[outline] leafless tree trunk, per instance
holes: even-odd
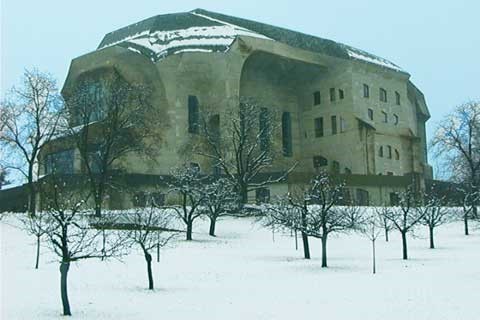
[[[34,70],[26,70],[22,79],[22,85],[18,88],[13,87],[11,98],[2,102],[0,106],[0,146],[15,155],[3,160],[5,167],[17,170],[26,178],[28,191],[29,213],[35,216],[36,208],[36,196],[37,192],[35,183],[39,173],[34,171],[38,164],[38,157],[41,149],[52,140],[57,133],[62,107],[62,99],[58,91],[56,82],[51,75]]]

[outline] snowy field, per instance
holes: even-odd
[[[74,319],[295,319],[422,319],[475,320],[480,318],[478,303],[480,284],[480,231],[476,230],[468,237],[464,236],[461,222],[439,227],[436,236],[437,249],[428,249],[428,240],[425,234],[418,232],[415,238],[409,238],[409,255],[412,259],[404,262],[401,258],[401,243],[399,234],[392,231],[390,242],[379,239],[377,246],[377,275],[371,274],[371,244],[368,239],[356,234],[329,237],[329,269],[320,268],[321,247],[318,240],[311,239],[312,260],[303,260],[301,248],[295,252],[294,238],[287,234],[276,234],[273,242],[271,230],[263,229],[251,219],[230,219],[218,222],[218,238],[208,237],[208,224],[204,222],[196,223],[193,242],[179,240],[173,246],[162,251],[161,262],[153,265],[156,291],[147,290],[146,266],[142,255],[138,249],[121,261],[113,260],[105,262],[90,260],[74,263],[69,272],[69,295]],[[34,270],[35,251],[34,238],[8,224],[14,222],[9,218],[0,222],[1,242],[1,319],[61,319],[58,264],[44,247],[39,270]]]

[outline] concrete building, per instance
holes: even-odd
[[[285,192],[294,185],[307,182],[318,170],[327,169],[345,179],[351,195],[362,203],[376,204],[394,202],[392,193],[413,182],[420,188],[433,175],[427,159],[425,123],[430,117],[423,93],[409,80],[410,74],[390,61],[340,43],[252,21],[198,9],[190,12],[156,16],[107,34],[95,51],[73,59],[63,90],[64,96],[68,99],[79,80],[84,76],[93,77],[100,73],[95,70],[116,70],[126,81],[147,84],[154,89],[154,102],[165,121],[164,138],[160,144],[159,165],[131,154],[123,160],[129,174],[149,176],[168,175],[170,169],[185,161],[198,163],[202,171],[209,173],[212,169],[206,159],[183,152],[181,147],[196,137],[188,128],[189,109],[196,108],[201,112],[208,108],[217,112],[222,120],[241,97],[251,97],[279,113],[290,127],[291,152],[275,162],[271,171],[281,171],[298,161],[298,165],[289,176],[288,182],[271,185],[270,195]],[[61,155],[59,150],[44,152],[43,156],[54,160],[67,157],[65,173],[81,173],[82,166],[77,152],[72,149]],[[133,205],[129,199],[116,197],[110,207],[123,207]],[[148,189],[148,185],[138,185],[139,190]]]

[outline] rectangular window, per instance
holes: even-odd
[[[369,204],[369,194],[367,190],[361,189],[356,189],[356,195],[357,205],[362,206],[368,206]]]
[[[45,172],[46,175],[54,173],[59,174],[73,174],[74,151],[72,148],[68,150],[60,151],[46,155],[44,160]]]
[[[396,105],[400,105],[401,104],[401,100],[400,95],[398,92],[395,92],[396,100]]]
[[[388,152],[388,158],[391,159],[392,159],[392,147],[391,146],[387,146]]]
[[[199,132],[200,119],[199,114],[199,109],[198,100],[196,96],[194,96],[190,95],[189,97],[188,95],[188,131],[189,133],[198,134]]]
[[[323,117],[319,117],[314,119],[315,131],[315,137],[322,137],[324,136],[323,121]]]
[[[382,111],[383,121],[384,123],[388,123],[388,116],[386,112]]]
[[[369,98],[369,86],[367,84],[363,84],[363,95],[365,98]]]
[[[399,121],[399,119],[398,115],[394,114],[394,124],[397,125],[398,125]]]
[[[340,100],[344,99],[344,91],[341,89],[339,89],[339,98]]]
[[[263,151],[268,151],[269,149],[270,143],[269,139],[270,135],[269,112],[267,108],[261,108],[259,117],[260,141],[260,150]]]
[[[282,143],[283,155],[286,157],[291,157],[293,153],[292,148],[292,129],[291,116],[289,112],[283,112],[282,117]]]
[[[320,168],[328,165],[328,163],[327,159],[322,156],[314,156],[313,159],[313,165],[315,169],[319,169]]]
[[[256,198],[256,202],[257,204],[268,203],[270,200],[270,190],[267,188],[263,188],[265,187],[257,189],[256,190],[255,194]]]
[[[380,87],[379,94],[380,101],[385,102],[387,102],[387,91],[385,89],[381,88]]]
[[[332,161],[332,172],[336,174],[339,174],[340,172],[340,165],[338,161]]]
[[[335,116],[331,116],[331,125],[332,135],[338,134],[337,133],[337,117]]]
[[[346,130],[346,123],[344,118],[342,117],[340,117],[340,132],[345,132]]]
[[[336,97],[335,88],[330,88],[330,101],[332,101],[332,102],[336,100]]]
[[[374,114],[373,109],[368,109],[368,118],[373,121],[374,119]]]
[[[315,105],[320,105],[321,103],[321,96],[320,91],[316,91],[316,93],[315,91],[313,95],[314,97],[314,105],[317,106]]]

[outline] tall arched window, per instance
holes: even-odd
[[[199,109],[198,100],[196,96],[194,96],[190,95],[189,97],[188,95],[188,131],[189,133],[198,134],[199,132],[200,119],[199,118]]]
[[[270,128],[269,117],[269,113],[267,108],[261,108],[259,116],[260,144],[260,150],[263,151],[267,151],[269,150],[270,142]]]
[[[283,112],[282,117],[282,137],[283,155],[287,157],[288,157],[292,156],[292,139],[291,116],[289,112]]]

